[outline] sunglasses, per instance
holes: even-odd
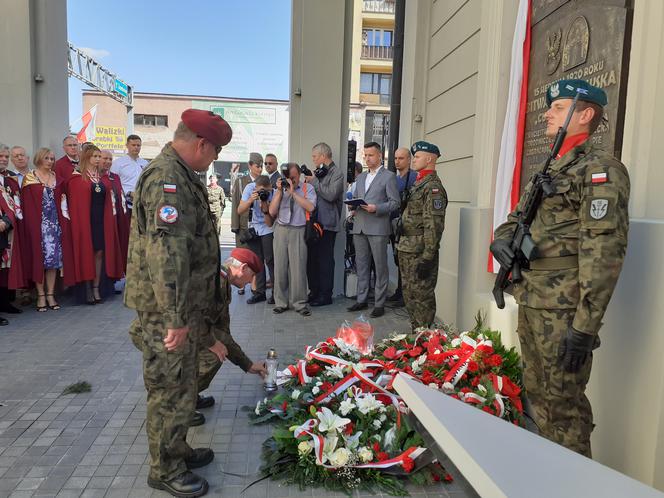
[[[265,162],[265,165],[276,165],[276,163],[274,162]]]

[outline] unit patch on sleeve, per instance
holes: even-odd
[[[603,219],[606,215],[608,211],[609,201],[606,199],[592,199],[590,206],[590,215],[593,219],[598,220]]]
[[[158,215],[163,222],[171,224],[176,222],[178,218],[178,213],[177,209],[173,206],[169,205],[164,205],[159,208]]]

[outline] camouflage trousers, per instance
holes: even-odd
[[[197,358],[198,354],[196,329],[203,323],[202,317],[195,314],[191,317],[190,332],[183,347],[175,352],[167,352],[163,343],[166,333],[166,328],[159,313],[145,312],[138,312],[138,324],[132,324],[130,334],[135,345],[140,345],[143,353],[143,374],[147,395],[146,427],[150,454],[150,476],[155,479],[168,480],[186,471],[185,459],[191,455],[192,449],[186,441],[186,435],[195,406],[197,391]],[[140,325],[140,337],[135,337]]]
[[[542,436],[580,454],[591,457],[590,436],[594,427],[591,406],[585,394],[586,385],[590,376],[592,361],[592,354],[578,373],[565,372],[558,363],[557,356],[560,340],[574,319],[575,309],[549,310],[535,309],[520,305],[519,309],[517,330],[520,342],[524,369],[524,383],[527,397],[533,410],[533,416]]]
[[[197,378],[198,394],[208,388],[216,374],[222,366],[222,363],[215,354],[203,346],[199,344],[198,353],[198,369]],[[138,350],[143,351],[142,340],[142,331],[139,320],[135,319],[130,325],[129,334],[133,344]]]
[[[423,279],[418,278],[417,273],[417,266],[421,259],[420,254],[398,251],[399,270],[401,275],[403,299],[410,319],[413,330],[419,327],[429,327],[435,320],[436,307],[435,288],[437,282],[438,272],[438,267],[436,264],[431,272]],[[436,254],[436,261],[438,258],[438,254]]]

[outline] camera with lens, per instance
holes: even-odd
[[[289,185],[287,181],[289,177],[289,169],[288,164],[283,164],[281,167],[281,178],[282,182],[281,186],[283,190],[287,190],[289,187]]]
[[[312,176],[314,173],[308,168],[306,164],[302,164],[300,167],[300,171],[306,176]]]
[[[266,190],[260,190],[256,192],[258,192],[258,196],[261,202],[262,200],[263,202],[268,200],[270,192]]]

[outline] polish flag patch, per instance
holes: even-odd
[[[176,184],[164,184],[163,187],[163,191],[167,193],[175,193],[177,192],[177,188]]]
[[[601,172],[603,173],[593,173],[591,176],[591,183],[594,184],[599,184],[604,183],[608,181],[608,176],[606,172]]]

